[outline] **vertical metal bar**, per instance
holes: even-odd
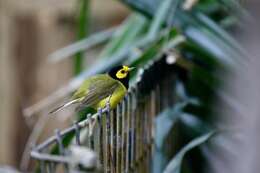
[[[41,173],[45,173],[45,165],[44,161],[40,161],[40,171]]]
[[[147,155],[147,172],[151,172],[151,168],[150,170],[152,158],[151,152],[152,148],[151,145],[152,147],[152,132],[154,116],[153,99],[153,91],[151,91],[151,93],[149,95],[148,112],[149,112],[148,115],[148,128],[147,130],[149,134],[148,137],[148,143],[149,149]]]
[[[94,130],[93,121],[92,114],[89,113],[87,116],[87,118],[88,118],[90,123],[88,125],[88,132],[89,136],[88,134],[88,141],[87,139],[88,143],[88,147],[93,150],[94,148],[94,135],[93,134]]]
[[[115,168],[115,156],[116,152],[115,147],[116,149],[115,145],[115,141],[114,140],[116,136],[115,131],[115,117],[116,115],[114,110],[111,110],[110,115],[110,137],[109,142],[110,140],[110,155],[111,159],[110,157],[111,162],[110,163],[111,171],[112,173],[116,173]]]
[[[136,107],[136,101],[135,88],[133,88],[132,96],[131,98],[132,102],[131,111],[131,147],[132,145],[131,152],[131,162],[130,167],[131,165],[131,170],[133,170],[134,169],[135,159],[136,158],[135,153],[136,149],[135,142],[135,135],[136,131],[135,122],[136,115],[135,117]]]
[[[155,94],[154,89],[151,93],[150,109],[150,126],[149,128],[150,132],[150,136],[149,140],[150,148],[148,156],[149,157],[148,164],[148,172],[152,172],[151,168],[152,166],[152,160],[153,146],[152,141],[153,143],[153,136],[154,126],[153,126],[155,114],[154,96],[155,95],[154,92]]]
[[[99,158],[102,165],[104,166],[104,162],[103,151],[103,133],[102,118],[102,110],[100,107],[98,110],[98,116],[97,121],[98,119],[99,133]]]
[[[46,168],[46,172],[49,173],[53,173],[51,169],[50,162],[48,163],[47,161],[45,166]]]
[[[100,140],[99,142],[100,136],[100,128],[98,120],[98,115],[94,118],[93,118],[95,122],[93,137],[94,139],[94,150],[96,154],[98,157],[99,159],[100,153]]]
[[[143,148],[142,160],[143,166],[143,172],[146,172],[147,164],[146,159],[147,161],[147,154],[149,149],[148,140],[149,135],[148,128],[148,118],[149,114],[148,110],[149,96],[148,94],[145,99],[144,107],[143,112],[144,127],[143,128],[142,133],[144,137],[143,140],[144,145]]]
[[[61,130],[56,129],[55,132],[58,145],[59,151],[60,154],[63,155],[65,154],[65,151],[63,145],[61,136],[60,131]]]
[[[106,112],[106,136],[105,141],[106,139],[106,146],[105,144],[106,149],[106,153],[107,159],[106,157],[107,163],[107,172],[111,173],[109,172],[111,172],[111,158],[110,143],[110,106],[108,103],[107,106],[108,110]]]
[[[128,151],[128,167],[127,169],[129,173],[131,169],[132,151],[133,147],[132,142],[132,133],[133,129],[132,128],[132,115],[133,117],[132,110],[133,112],[132,107],[132,87],[129,93],[128,100],[128,110],[129,114],[128,118],[129,116],[128,121],[128,147],[127,145]]]
[[[139,106],[137,116],[137,149],[138,147],[137,152],[137,159],[138,163],[137,164],[137,168],[138,172],[141,172],[142,170],[142,162],[141,158],[142,160],[143,150],[143,138],[142,134],[143,124],[144,123],[143,118],[143,108],[144,104],[142,99],[139,103]]]
[[[137,116],[137,131],[138,129],[137,134],[137,145],[138,149],[137,151],[138,155],[137,156],[138,164],[137,164],[139,172],[141,172],[142,166],[142,162],[141,158],[142,160],[143,150],[143,134],[142,134],[144,123],[143,119],[144,115],[143,117],[144,102],[143,101],[145,100],[141,100],[139,103],[139,106]]]
[[[93,133],[89,136],[90,140],[89,138],[90,142],[90,149],[94,150],[94,140],[95,134],[94,136],[95,128],[92,124],[91,128],[92,132],[90,133]],[[91,117],[91,119],[92,119],[92,118]],[[93,121],[92,122],[93,124]]]
[[[114,165],[113,169],[114,167],[113,171],[116,173],[118,172],[117,167],[117,161],[118,157],[117,148],[117,125],[118,115],[119,117],[118,113],[118,109],[119,109],[117,105],[117,107],[114,111],[113,109],[114,114],[113,121],[113,138],[110,140],[113,140],[113,165]]]
[[[143,138],[142,138],[144,145],[142,149],[143,149],[143,153],[145,153],[147,149],[148,145],[148,135],[149,135],[147,131],[148,121],[148,109],[147,111],[148,107],[149,98],[150,97],[146,96],[144,104],[142,116],[143,124],[142,132]]]
[[[150,93],[148,98],[147,105],[147,125],[146,129],[147,137],[147,143],[149,147],[151,143],[151,127],[152,129],[151,122],[152,124],[151,119],[152,115],[153,117],[152,112],[152,106],[151,108],[152,104],[152,93]]]
[[[151,144],[153,140],[155,135],[155,129],[154,122],[153,120],[155,119],[156,111],[156,87],[154,91],[152,91],[151,96],[151,113],[150,120],[151,118],[151,122],[150,126],[151,124],[150,130],[151,134],[150,138],[150,142]],[[153,154],[154,150],[154,145],[151,145],[150,150],[150,158]],[[152,163],[152,158],[151,158],[149,163]],[[153,167],[151,166],[153,165],[149,164],[149,168]]]
[[[99,141],[100,129],[98,121],[98,119],[96,116],[94,119],[93,117],[95,124],[93,134],[94,147],[93,148],[95,149],[93,149],[98,155],[100,151],[99,150]]]
[[[74,122],[74,126],[73,124],[75,130],[75,134],[76,144],[79,145],[80,145],[80,132],[79,127],[77,122]]]
[[[132,123],[133,129],[133,151],[132,164],[132,168],[135,169],[137,155],[136,157],[137,146],[136,144],[137,138],[136,133],[137,135],[137,115],[138,109],[137,111],[138,107],[137,109],[138,102],[136,92],[136,87],[133,92],[134,96],[133,101],[134,102],[133,107],[133,119]]]
[[[122,164],[121,168],[121,172],[125,172],[126,167],[126,163],[127,151],[126,152],[127,144],[127,112],[128,114],[127,109],[127,96],[125,96],[123,101],[122,120],[122,160],[121,164]]]
[[[50,173],[54,173],[56,168],[55,167],[55,163],[54,162],[50,162],[49,165],[50,169]]]
[[[122,109],[121,102],[117,107],[117,145],[116,143],[117,147],[117,155],[116,160],[117,158],[116,163],[116,171],[119,172],[120,172],[121,160],[121,133],[122,129],[121,125],[122,127],[121,121],[122,123]]]
[[[126,155],[125,168],[125,172],[129,173],[127,172],[129,172],[129,168],[130,154],[130,146],[131,148],[130,141],[130,120],[131,112],[130,112],[131,110],[130,105],[131,107],[130,101],[131,103],[131,95],[129,94],[128,93],[126,107],[127,107],[126,112],[127,110],[126,115],[126,130],[125,128],[126,132]]]
[[[102,119],[102,124],[103,134],[102,138],[103,142],[103,150],[102,148],[103,153],[104,169],[104,171],[105,173],[108,172],[108,162],[107,147],[107,137],[106,139],[107,133],[107,128],[106,130],[107,126],[106,128],[107,124],[106,126],[107,117],[103,115],[101,119]]]
[[[146,126],[146,113],[145,111],[146,107],[146,103],[145,101],[147,100],[147,96],[145,96],[141,109],[140,116],[139,114],[140,118],[140,151],[141,149],[140,156],[141,164],[140,171],[143,172],[144,172],[145,165],[144,163],[146,147],[147,147],[146,140],[145,128]]]
[[[135,97],[133,91],[133,89],[130,94],[130,117],[129,124],[130,122],[129,126],[130,124],[129,131],[130,129],[129,133],[130,137],[129,135],[130,140],[129,143],[131,147],[130,146],[129,156],[130,154],[129,159],[129,169],[132,170],[134,162],[134,117],[135,105],[134,101]]]
[[[140,125],[141,127],[140,122],[140,118],[141,104],[143,104],[139,101],[138,90],[135,90],[136,98],[136,99],[138,103],[138,104],[135,114],[135,124],[136,128],[135,139],[135,150],[136,148],[135,153],[135,166],[138,172],[140,163],[140,153],[141,155],[140,148]]]
[[[56,137],[58,145],[59,151],[61,155],[65,155],[66,154],[65,151],[63,144],[62,139],[60,132],[61,131],[57,129],[55,130],[56,136]],[[68,169],[68,165],[64,163],[63,165],[64,167],[65,172],[66,172],[70,171]]]
[[[90,139],[91,141],[90,137],[91,133],[90,135],[91,131],[90,133],[91,128],[91,124],[92,122],[90,116],[91,118],[91,114],[90,113],[86,115],[88,116],[86,116],[89,121],[89,122],[86,127],[87,131],[87,136],[86,140],[85,144],[86,142],[86,147],[90,148],[91,144]]]
[[[144,160],[143,158],[144,166],[144,172],[147,172],[147,162],[148,156],[147,158],[148,154],[147,156],[149,149],[149,145],[148,141],[149,137],[149,132],[148,128],[149,124],[149,105],[150,99],[149,94],[146,98],[145,107],[144,115],[145,120],[144,135],[145,139],[143,140],[145,140],[144,155]]]

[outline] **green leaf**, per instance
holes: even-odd
[[[161,0],[120,0],[125,3],[134,9],[141,12],[142,13],[151,15],[152,14],[157,10],[157,7],[159,7],[161,2]]]
[[[244,52],[238,44],[221,28],[212,21],[207,16],[195,15],[198,12],[196,8],[190,13],[182,10],[178,8],[176,12],[176,15],[173,21],[175,26],[179,27],[182,32],[191,40],[197,44],[199,44],[201,48],[206,50],[213,55],[213,57],[226,64],[233,67],[237,67],[237,64],[243,65],[243,63],[239,61],[238,57],[242,57],[240,52]],[[157,18],[159,13],[164,14],[167,12],[156,10],[163,6],[164,1],[161,2],[161,6],[158,5],[160,2],[156,0],[149,1],[145,1],[141,3],[137,0],[124,0],[122,1],[133,6],[138,10],[145,14],[147,14],[152,17]],[[221,8],[226,6],[221,3]]]
[[[228,7],[229,11],[230,10],[238,16],[241,17],[246,17],[247,19],[251,18],[250,14],[241,6],[238,0],[217,0],[221,3],[227,7]]]
[[[173,108],[164,110],[164,111],[157,116],[155,120],[156,129],[155,136],[155,144],[156,148],[161,149],[165,140],[166,137],[174,125],[178,117],[179,119],[180,115],[182,115],[184,107],[188,105],[189,102],[180,102],[182,103],[177,103]],[[162,125],[163,123],[163,127]]]
[[[174,128],[176,123],[178,122],[178,118],[182,115],[184,107],[189,103],[185,102],[179,102],[181,103],[176,103],[174,107],[165,110],[158,115],[155,120],[155,134],[154,143],[155,147],[153,156],[153,160],[152,169],[154,173],[160,172],[163,170],[167,163],[168,157],[164,150],[163,146],[165,145],[165,142],[168,137],[170,132]]]
[[[99,57],[104,58],[110,57],[117,53],[121,50],[126,48],[139,38],[143,33],[147,27],[148,25],[148,20],[143,16],[137,13],[133,13],[133,14],[129,16],[123,24],[118,28],[109,42],[102,51]]]
[[[55,63],[70,57],[75,54],[82,51],[86,51],[86,50],[91,48],[104,42],[111,38],[117,28],[118,27],[109,29],[99,32],[93,34],[86,38],[82,39],[63,48],[57,50],[48,56],[49,61],[51,62],[55,62]]]
[[[210,30],[220,38],[228,45],[241,53],[243,53],[245,55],[247,54],[240,44],[232,37],[223,29],[216,23],[207,16],[204,14],[200,12],[196,12],[195,14],[196,18],[200,24],[206,27],[207,27],[208,30]]]
[[[249,15],[247,11],[235,0],[200,0],[197,4],[197,10],[202,10],[203,12],[210,13],[216,12],[220,10],[223,10],[223,8],[228,8],[228,10],[232,12],[237,14],[239,16],[243,16],[248,17]],[[162,2],[161,0],[120,0],[131,7],[137,11],[141,12],[142,13],[151,17],[154,16],[155,13]]]
[[[152,59],[157,55],[161,53],[159,52],[162,52],[163,45],[164,41],[164,37],[167,35],[169,35],[169,43],[174,40],[179,36],[180,36],[176,28],[172,28],[172,29],[167,32],[166,32],[162,35],[158,34],[154,41],[149,39],[144,41],[147,41],[147,45],[149,46],[144,52],[143,50],[143,54],[135,59],[131,60],[131,66],[132,66],[136,67],[141,66],[148,62],[148,61]],[[175,44],[174,46],[176,46]]]
[[[78,24],[77,39],[80,40],[86,37],[88,32],[89,16],[90,6],[89,5],[89,0],[79,0],[79,9]],[[74,72],[76,75],[80,73],[82,71],[83,65],[83,58],[84,54],[83,52],[79,52],[75,55],[74,62]]]
[[[191,150],[194,148],[199,146],[203,144],[209,140],[215,133],[216,132],[210,132],[204,135],[194,139],[181,149],[176,155],[168,164],[163,173],[180,173],[181,169],[182,162],[185,155],[186,154]]]
[[[211,131],[212,128],[204,121],[199,117],[195,115],[189,114],[191,113],[183,113],[181,117],[180,115],[180,121],[187,127],[187,131],[186,131],[188,135],[193,137],[201,135],[204,133]]]
[[[220,9],[222,4],[221,5],[218,1],[214,0],[200,0],[196,7],[195,6],[196,10],[197,10],[202,12],[206,14],[212,14]]]
[[[198,105],[196,106],[200,105],[200,103],[198,99],[193,97],[191,97],[188,95],[184,85],[181,81],[177,80],[176,82],[176,86],[175,90],[176,94],[179,98],[179,99],[183,101],[183,100],[186,101],[184,100],[189,100],[189,103],[193,105]]]
[[[233,59],[234,55],[232,54],[235,52],[227,52],[228,50],[224,47],[225,45],[225,43],[219,40],[220,39],[211,33],[203,30],[197,27],[191,27],[186,30],[187,37],[193,42],[197,44],[203,49],[208,52],[219,61],[229,66],[234,67],[237,65],[237,61]]]
[[[194,104],[194,98],[192,98],[186,95],[186,91],[182,91],[185,89],[183,87],[181,90],[182,94],[181,101],[176,103],[170,108],[164,110],[158,115],[157,116],[155,120],[155,136],[154,140],[155,148],[153,158],[153,171],[154,173],[161,172],[165,167],[168,161],[167,161],[169,156],[165,150],[164,146],[165,146],[167,139],[168,141],[169,135],[172,139],[172,133],[171,133],[173,129],[174,129],[176,124],[185,113],[183,111],[186,106],[190,104]],[[174,92],[180,92],[177,90],[180,90],[180,86],[176,86],[177,89],[174,89]]]
[[[169,13],[171,11],[171,7],[172,7],[176,8],[177,4],[178,4],[179,0],[164,0],[160,5],[160,6],[156,12],[155,14],[156,14],[151,24],[151,26],[148,32],[148,35],[146,35],[150,38],[154,38],[159,32],[162,26],[165,22],[169,16]],[[170,14],[170,15],[174,15],[175,14]],[[172,4],[173,3],[175,4]]]

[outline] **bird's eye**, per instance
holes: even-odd
[[[123,70],[120,72],[124,74],[124,73],[127,71]]]

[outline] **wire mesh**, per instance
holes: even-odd
[[[99,109],[95,115],[88,115],[88,118],[80,122],[75,122],[74,125],[62,131],[56,130],[55,135],[49,138],[45,141],[34,148],[31,153],[31,157],[35,159],[39,162],[39,171],[43,173],[66,172],[78,172],[85,170],[92,172],[120,173],[123,172],[135,172],[139,173],[151,172],[153,146],[154,128],[153,120],[155,116],[170,105],[174,104],[174,95],[175,71],[177,67],[174,63],[170,65],[166,63],[166,55],[162,55],[159,59],[151,63],[141,70],[136,82],[129,90],[127,94],[115,110],[110,110],[109,104],[103,109]],[[62,142],[63,139],[68,133],[75,133],[75,143],[82,151],[73,155],[69,147],[65,147]],[[50,149],[54,144],[58,145],[59,155],[50,154]],[[87,158],[83,157],[94,154],[84,148],[92,149],[95,156]],[[82,156],[85,151],[87,153]]]

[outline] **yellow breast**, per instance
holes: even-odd
[[[111,97],[107,97],[99,102],[99,103],[92,107],[95,109],[102,108],[104,108],[108,102],[109,100],[110,102],[109,101],[110,105],[111,110],[112,109],[116,108],[117,104],[123,99],[127,91],[127,90],[121,83],[120,86],[116,88]]]

